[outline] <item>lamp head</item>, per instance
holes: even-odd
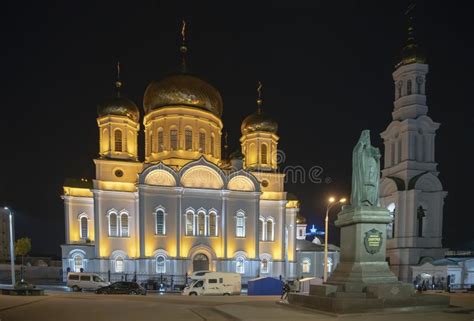
[[[328,203],[332,203],[335,202],[335,198],[334,197],[330,197],[328,201],[330,202]]]
[[[347,201],[346,198],[341,198],[339,202],[341,203],[345,203]]]

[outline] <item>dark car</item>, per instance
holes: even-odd
[[[98,294],[119,294],[142,295],[146,295],[146,290],[140,286],[140,285],[135,282],[115,282],[108,286],[102,287],[96,290],[97,295]]]

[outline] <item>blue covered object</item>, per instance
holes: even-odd
[[[281,295],[283,291],[283,282],[278,279],[270,277],[263,277],[254,279],[248,281],[248,295]]]

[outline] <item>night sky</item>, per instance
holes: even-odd
[[[287,190],[297,195],[302,202],[301,211],[311,224],[322,227],[326,200],[329,195],[350,196],[352,149],[363,129],[371,129],[372,144],[384,149],[379,135],[391,122],[394,88],[391,75],[407,36],[405,12],[409,1],[275,1],[275,2],[209,1],[130,1],[126,3],[98,1],[27,2],[19,1],[4,4],[1,13],[1,86],[2,90],[0,147],[0,205],[10,205],[15,212],[17,237],[31,236],[34,255],[60,255],[60,246],[64,241],[64,216],[61,196],[64,179],[68,177],[93,177],[95,173],[92,159],[98,156],[97,104],[112,94],[116,61],[122,62],[123,93],[142,107],[143,94],[147,84],[177,70],[179,63],[179,30],[182,18],[187,19],[189,52],[188,65],[191,72],[208,81],[221,91],[224,103],[224,130],[229,132],[230,151],[239,148],[240,124],[245,116],[255,111],[255,90],[257,79],[263,82],[264,109],[279,122],[279,148],[285,152],[287,165],[324,168],[321,185],[307,182],[287,184]],[[467,1],[419,1],[416,20],[417,38],[426,52],[430,70],[427,82],[429,117],[442,124],[436,139],[436,156],[444,189],[448,191],[444,214],[444,245],[453,248],[467,248],[469,242],[474,247],[472,192],[473,173],[471,167],[473,120],[472,102],[474,58],[472,9]],[[332,225],[330,239],[338,244],[337,229]],[[143,131],[140,132],[141,156],[143,160]]]

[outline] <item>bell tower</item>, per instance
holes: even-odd
[[[278,125],[268,114],[262,111],[262,107],[263,101],[261,97],[261,90],[262,86],[259,81],[257,90],[258,94],[257,103],[257,111],[254,113],[246,117],[242,123],[241,130],[242,135],[240,140],[242,148],[242,152],[245,156],[243,165],[244,169],[260,171],[275,171],[277,168],[277,146],[279,138],[277,134]]]
[[[97,121],[99,129],[100,139],[100,149],[99,153],[101,158],[131,160],[137,161],[138,157],[137,139],[139,127],[139,110],[135,103],[127,98],[122,96],[120,91],[123,84],[120,78],[120,64],[117,62],[117,79],[115,83],[116,91],[115,97],[110,98],[98,106],[98,116]]]
[[[438,177],[437,163],[435,161],[435,137],[440,124],[429,118],[426,97],[426,77],[428,73],[428,66],[424,55],[416,40],[412,13],[415,6],[411,5],[407,12],[409,16],[408,39],[402,50],[400,62],[396,65],[393,74],[395,89],[394,108],[392,112],[392,121],[385,131],[381,133],[385,149],[380,192],[380,204],[390,210],[393,220],[387,230],[387,254],[392,271],[403,281],[411,282],[412,278],[410,266],[443,257],[442,236],[443,207],[446,194]]]

